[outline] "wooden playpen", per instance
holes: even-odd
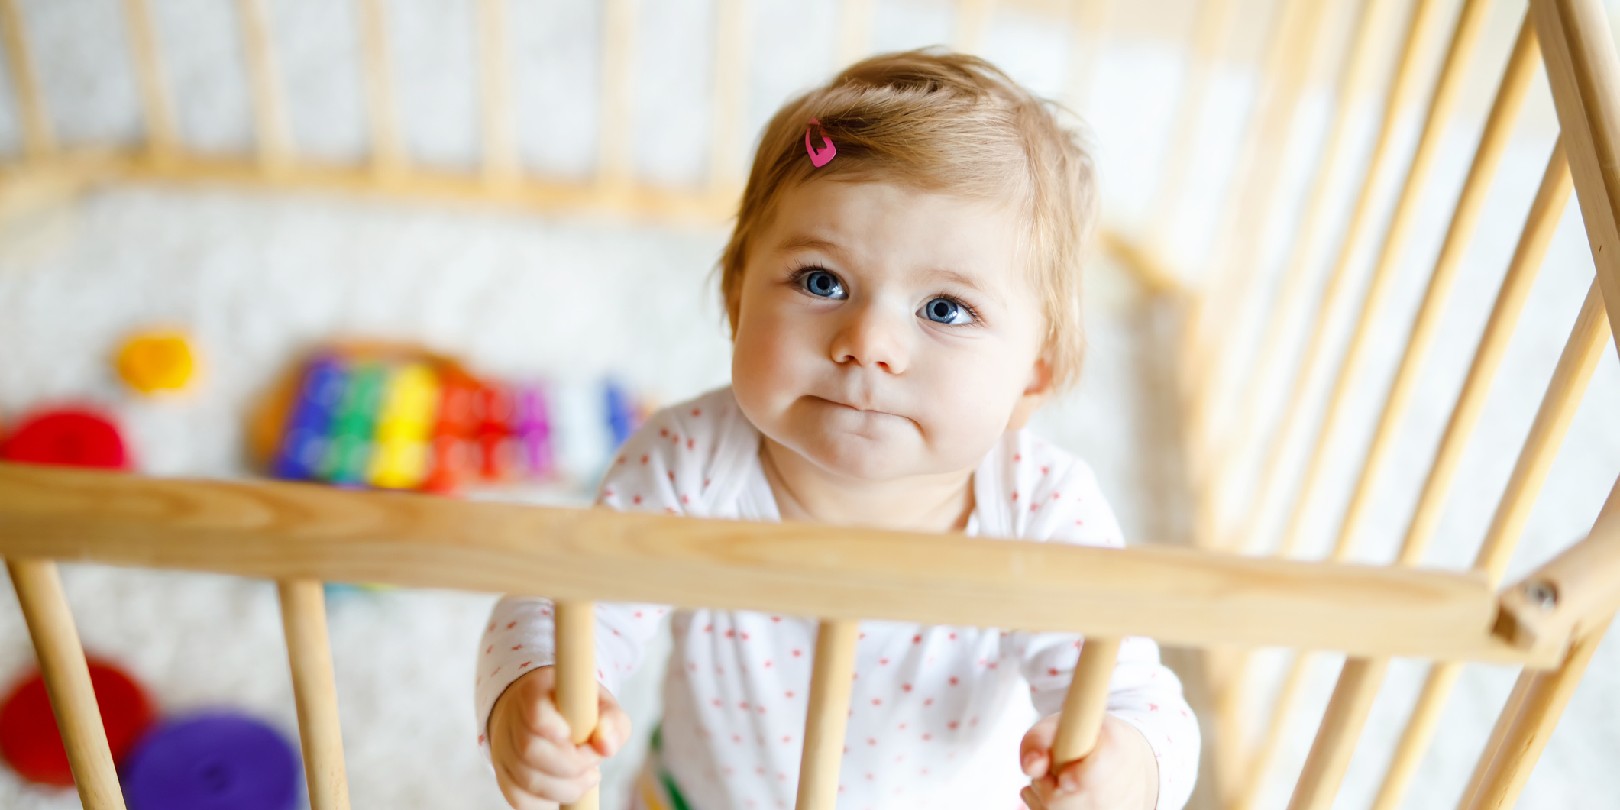
[[[1600,0],[1531,0],[1510,56],[1333,549],[1326,559],[1297,559],[1305,504],[1323,488],[1323,452],[1312,453],[1280,549],[1244,548],[1255,518],[1284,497],[1283,450],[1310,437],[1319,449],[1336,430],[1402,245],[1411,238],[1418,198],[1481,33],[1486,2],[1466,0],[1453,19],[1433,0],[1369,0],[1368,7],[1398,6],[1403,21],[1376,145],[1319,304],[1297,336],[1285,330],[1305,305],[1305,263],[1333,208],[1320,176],[1312,186],[1300,238],[1252,364],[1215,338],[1215,313],[1247,312],[1264,217],[1232,217],[1206,284],[1191,289],[1154,258],[1153,236],[1104,231],[1103,245],[1186,318],[1179,346],[1188,548],[1095,549],[795,525],[755,525],[346,491],[301,484],[170,480],[0,463],[0,543],[62,728],[84,806],[124,806],[75,629],[55,572],[59,560],[217,572],[278,581],[312,808],[348,806],[321,582],[342,580],[476,591],[542,593],[560,600],[561,703],[577,729],[592,725],[591,600],[623,600],[807,615],[821,618],[797,806],[833,807],[857,621],[862,618],[1078,632],[1089,636],[1064,709],[1059,759],[1083,756],[1095,735],[1118,638],[1137,634],[1208,652],[1197,675],[1211,759],[1200,800],[1223,807],[1248,807],[1284,736],[1278,719],[1253,747],[1238,733],[1239,692],[1254,646],[1345,652],[1347,659],[1289,806],[1330,807],[1392,656],[1435,661],[1377,802],[1395,805],[1436,728],[1438,713],[1464,662],[1493,662],[1522,668],[1459,806],[1511,806],[1620,602],[1620,481],[1587,536],[1516,584],[1504,586],[1505,566],[1597,362],[1620,334],[1620,62]],[[740,185],[724,159],[701,188],[671,189],[638,182],[627,159],[625,70],[636,6],[629,0],[605,3],[601,163],[593,181],[577,184],[525,173],[517,161],[501,34],[504,0],[477,4],[484,147],[482,168],[461,174],[412,165],[395,122],[380,0],[359,0],[372,151],[363,165],[327,165],[298,155],[286,133],[263,0],[239,2],[256,125],[257,152],[232,158],[192,154],[180,140],[145,0],[124,2],[147,131],[141,147],[64,148],[56,142],[15,0],[0,0],[0,29],[24,136],[22,158],[0,167],[0,213],[10,216],[65,202],[100,183],[221,182],[278,189],[312,188],[485,201],[550,211],[594,210],[639,217],[723,218]],[[1538,68],[1544,68],[1561,133],[1396,559],[1383,568],[1348,563],[1372,487],[1380,478],[1506,142]],[[1472,570],[1419,569],[1485,394],[1572,186],[1579,200],[1596,274]],[[1260,61],[1266,81],[1246,133],[1231,211],[1269,211],[1278,189],[1278,153],[1308,73],[1300,65],[1333,34],[1321,2],[1283,2]],[[1349,253],[1377,232],[1374,180],[1396,167],[1396,116],[1426,98],[1426,119],[1382,238],[1355,332],[1343,357],[1330,358],[1324,323],[1347,306]],[[715,133],[735,132],[747,55],[743,0],[719,0],[714,75]],[[1389,38],[1360,4],[1321,164],[1342,160],[1348,100],[1364,94]],[[1282,362],[1275,347],[1293,339],[1306,346],[1281,425],[1260,424],[1253,407],[1219,407]],[[1236,23],[1234,0],[1209,0],[1198,11],[1183,125],[1202,100],[1201,66]],[[1267,462],[1235,522],[1218,509],[1238,449],[1265,446]],[[965,0],[957,5],[957,46],[972,49],[995,4]],[[1302,388],[1335,361],[1333,392],[1312,437]],[[1096,1],[1017,3],[1095,31]],[[1423,42],[1450,22],[1450,39],[1434,86],[1423,86]],[[869,8],[843,3],[845,58],[862,53]],[[1307,658],[1298,659],[1275,696],[1274,719],[1292,713]],[[1176,195],[1193,143],[1173,149],[1165,194]],[[717,156],[741,148],[716,134]]]

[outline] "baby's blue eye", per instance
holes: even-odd
[[[964,305],[950,298],[942,297],[936,297],[926,302],[922,307],[921,314],[930,320],[947,325],[964,325],[972,323],[975,319],[973,313]]]
[[[819,297],[835,299],[847,297],[842,284],[836,275],[824,270],[813,270],[800,275],[800,284],[803,289],[810,294]]]

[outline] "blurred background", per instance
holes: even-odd
[[[583,505],[615,441],[642,413],[727,383],[730,353],[712,274],[728,230],[727,200],[670,216],[622,214],[603,206],[505,205],[424,195],[418,199],[207,176],[179,184],[132,174],[50,205],[0,207],[0,438],[51,414],[72,413],[116,430],[128,468],[147,475],[232,478],[274,475],[297,463],[301,403],[319,398],[316,364],[324,359],[358,375],[416,370],[443,392],[459,379],[468,396],[460,463],[435,485],[458,496]],[[1199,285],[1232,200],[1236,156],[1259,93],[1258,59],[1285,0],[1241,0],[1222,46],[1198,57],[1188,47],[1198,2],[969,2],[741,2],[748,53],[735,132],[713,129],[721,2],[638,2],[625,62],[611,69],[603,51],[611,5],[579,0],[510,0],[503,27],[517,171],[566,183],[597,177],[609,144],[624,143],[634,183],[653,190],[703,187],[711,177],[742,177],[759,127],[777,106],[860,54],[944,43],[979,51],[1040,94],[1067,102],[1085,118],[1099,170],[1106,229],[1139,240],[1185,285]],[[476,740],[471,704],[474,646],[493,595],[354,588],[329,590],[328,607],[354,807],[503,808]],[[140,683],[160,718],[218,707],[252,717],[296,741],[296,725],[273,584],[223,577],[67,565],[63,575],[86,648]],[[1138,278],[1099,249],[1086,284],[1090,352],[1081,384],[1040,416],[1036,428],[1091,461],[1130,538],[1147,543],[1184,543],[1173,366],[1175,309],[1148,295]],[[18,166],[31,148],[15,58],[21,32],[57,148],[80,155],[137,151],[149,138],[124,3],[113,0],[14,0],[0,82],[0,171]],[[1557,132],[1545,82],[1538,77],[1462,271],[1462,279],[1356,560],[1391,560]],[[1593,274],[1584,232],[1572,201],[1535,287],[1426,565],[1468,567]],[[380,4],[399,146],[412,168],[474,177],[483,165],[478,4],[448,0],[386,0]],[[362,166],[375,152],[365,85],[362,2],[263,1],[289,153],[321,166]],[[1472,80],[1446,139],[1345,430],[1333,438],[1329,486],[1347,492],[1393,371],[1525,4],[1493,1]],[[172,104],[175,137],[186,151],[230,161],[262,149],[243,37],[245,4],[205,0],[145,0]],[[1607,350],[1514,559],[1510,580],[1585,533],[1620,468],[1620,368]],[[1620,795],[1620,651],[1609,634],[1524,794],[1523,807],[1614,808]],[[1273,217],[1251,313],[1264,313],[1320,154],[1343,52],[1316,53],[1290,136]],[[1470,667],[1405,806],[1454,805],[1514,674]],[[1398,661],[1353,766],[1340,804],[1364,807],[1376,788],[1423,669]],[[1324,174],[1345,198],[1334,227],[1341,230],[1381,117],[1376,99],[1349,99],[1350,158]],[[27,676],[35,661],[14,595],[0,588],[0,689]],[[76,808],[77,795],[0,766],[0,807]],[[663,659],[656,653],[622,697],[648,730]],[[603,72],[622,69],[630,89],[622,131],[604,131]],[[1197,132],[1180,191],[1164,194],[1171,146],[1188,126]],[[1342,502],[1311,515],[1304,555],[1324,554]],[[1306,751],[1304,743],[1285,751],[1265,800],[1280,805]],[[1313,675],[1299,729],[1315,726],[1335,671]],[[604,807],[620,808],[637,745],[609,771]],[[1381,6],[1391,68],[1408,3]],[[1231,347],[1251,352],[1258,337],[1254,318],[1230,323]],[[400,460],[408,486],[428,488],[430,473],[407,448]],[[1397,149],[1411,151],[1423,115],[1404,109]],[[1364,4],[1332,2],[1330,24],[1349,30]],[[1276,412],[1286,386],[1253,392],[1248,406]],[[859,52],[844,51],[847,14],[865,19]],[[1182,112],[1191,69],[1205,85],[1202,105]],[[963,39],[965,8],[988,12],[978,36]],[[377,472],[305,471],[350,486]],[[1331,234],[1311,264],[1319,274],[1338,246]],[[1425,71],[1436,69],[1444,38],[1430,42]],[[329,392],[335,420],[354,403]]]

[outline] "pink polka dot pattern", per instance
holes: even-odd
[[[1023,785],[1016,761],[1022,728],[1000,722],[1026,693],[1040,715],[1058,711],[1082,642],[1074,636],[871,621],[861,623],[843,759],[839,807],[1000,806]],[[613,692],[639,663],[644,647],[668,617],[674,642],[664,690],[662,766],[697,807],[793,807],[817,626],[812,619],[734,611],[670,611],[661,605],[602,605],[597,607],[597,653],[603,685]],[[727,389],[655,414],[626,444],[601,487],[598,503],[613,509],[752,519],[774,519],[774,513],[750,514],[748,504],[771,499],[757,466],[757,434],[742,420]],[[1087,466],[1068,454],[1023,432],[997,448],[974,477],[979,496],[972,531],[985,536],[1121,546],[1123,537]],[[1191,789],[1198,753],[1197,730],[1174,675],[1160,665],[1156,646],[1147,639],[1127,639],[1111,684],[1110,711],[1143,730],[1161,764],[1161,807],[1179,807]],[[551,606],[544,599],[510,598],[499,601],[480,641],[476,693],[480,729],[495,698],[513,678],[553,660]]]

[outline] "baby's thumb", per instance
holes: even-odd
[[[629,717],[619,706],[611,694],[605,689],[601,689],[599,701],[599,722],[590,739],[590,743],[595,750],[604,757],[610,756],[622,749],[631,732],[631,723]]]
[[[1020,761],[1024,773],[1033,779],[1039,778],[1045,775],[1050,767],[1051,748],[1055,737],[1058,717],[1054,715],[1043,719],[1034,725],[1024,736],[1020,746]]]

